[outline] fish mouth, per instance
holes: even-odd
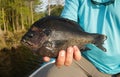
[[[35,51],[39,49],[38,45],[36,45],[33,43],[24,39],[22,39],[21,42],[22,44],[30,49]]]
[[[22,41],[22,43],[24,43],[26,45],[31,47],[34,46],[33,43],[30,42],[25,40],[24,38]]]
[[[22,38],[21,41],[22,44],[27,47],[33,51],[38,51],[38,49],[42,47],[44,43],[48,40],[48,37],[44,36],[45,37],[40,38],[42,37],[38,38],[38,41],[37,39],[38,42],[29,40],[25,38]]]

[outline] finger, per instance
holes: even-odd
[[[64,65],[65,59],[65,54],[66,56],[65,51],[66,50],[61,50],[59,53],[59,54],[56,60],[56,65],[59,67],[63,65]]]
[[[73,46],[74,52],[74,59],[78,61],[81,59],[81,53],[78,47],[77,46]]]
[[[46,56],[44,58],[43,56],[43,60],[46,62],[49,62],[50,60],[50,58]]]
[[[66,54],[65,65],[67,66],[71,65],[73,58],[73,48],[72,47],[68,47],[67,50]]]

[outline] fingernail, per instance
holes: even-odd
[[[71,46],[70,48],[69,46],[68,50],[70,54],[72,51],[73,51]]]
[[[77,46],[73,46],[76,52],[77,51],[79,50]]]
[[[77,48],[77,46],[75,45],[72,47]]]
[[[60,56],[65,56],[65,51],[61,51],[60,54]]]

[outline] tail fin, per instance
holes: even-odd
[[[99,48],[104,51],[106,51],[106,48],[103,47],[104,42],[107,38],[107,36],[101,34],[97,34],[99,35],[95,36],[95,40],[93,44],[94,44]]]

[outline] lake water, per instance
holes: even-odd
[[[28,77],[28,75],[29,75],[35,70],[41,66],[42,60],[40,57],[40,56],[33,55],[31,51],[28,49],[22,46],[20,46],[20,47],[8,49],[5,48],[0,51],[0,77]]]

